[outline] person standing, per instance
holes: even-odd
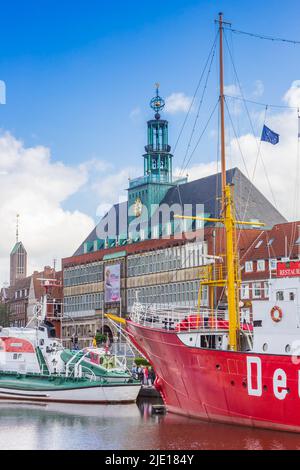
[[[149,371],[148,384],[152,386],[153,385],[155,381],[155,376],[156,378],[154,371],[152,367],[151,367]]]
[[[143,378],[144,376],[143,371],[141,366],[139,366],[137,370],[138,381],[139,380],[142,384],[143,382]]]
[[[149,372],[148,367],[144,367],[143,373],[144,375],[144,385],[148,385]]]

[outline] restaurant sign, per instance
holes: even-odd
[[[300,261],[291,261],[287,262],[278,262],[277,265],[277,277],[300,277]]]

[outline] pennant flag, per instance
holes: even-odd
[[[279,143],[279,134],[276,133],[270,129],[265,125],[264,125],[262,133],[261,141],[263,141],[273,144],[271,145],[275,145]]]

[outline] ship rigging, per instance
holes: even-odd
[[[126,333],[131,341],[152,364],[157,375],[156,386],[161,392],[168,411],[206,420],[243,425],[300,432],[299,392],[300,296],[300,277],[283,275],[270,280],[270,296],[268,300],[253,302],[253,322],[249,325],[241,323],[239,290],[241,283],[240,269],[237,248],[238,243],[237,226],[254,225],[253,221],[240,220],[235,216],[233,188],[227,183],[226,176],[225,107],[223,45],[223,32],[228,26],[220,12],[218,19],[220,80],[220,94],[219,98],[221,138],[222,190],[221,214],[219,218],[189,218],[221,224],[225,227],[226,251],[225,266],[208,266],[206,278],[201,279],[198,310],[189,313],[174,309],[162,309],[155,305],[145,306],[137,303],[127,321],[107,314],[111,321],[123,324]],[[227,310],[214,308],[213,293],[215,287],[223,287],[227,297]],[[201,306],[201,288],[208,285],[212,299],[208,308]],[[296,271],[288,267],[283,273]],[[264,226],[261,222],[255,221],[255,226]]]

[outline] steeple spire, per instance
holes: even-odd
[[[16,243],[20,242],[19,241],[19,220],[20,216],[18,213],[16,216]]]
[[[18,213],[16,216],[16,242],[14,247],[10,255],[10,286],[14,286],[18,280],[26,278],[27,272],[27,253],[22,243],[19,239],[19,222],[20,216]]]

